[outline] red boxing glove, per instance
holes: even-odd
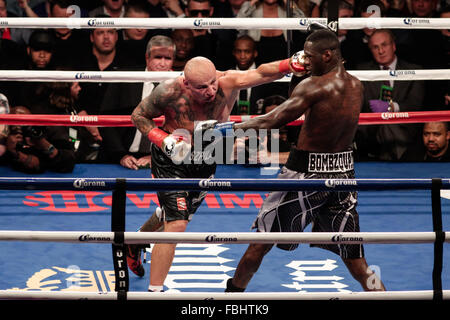
[[[162,148],[162,145],[164,140],[169,134],[164,131],[160,129],[155,127],[148,133],[148,137],[150,141],[160,148]]]
[[[153,128],[147,135],[150,141],[160,148],[174,163],[181,163],[190,151],[192,146],[186,141],[188,137],[182,134],[178,135],[169,134],[162,130],[158,128]]]
[[[303,50],[294,54],[291,58],[287,59],[281,61],[279,65],[279,71],[282,73],[292,73],[297,76],[303,76],[306,72],[306,70],[304,66],[304,52]]]

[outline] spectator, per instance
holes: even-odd
[[[37,126],[33,127],[27,126],[10,126],[10,130],[6,143],[7,153],[5,154],[6,160],[11,166],[15,170],[28,173],[41,173],[49,170],[57,172],[72,172],[76,161],[73,146],[68,135],[63,135],[60,131],[55,135],[47,130],[59,127],[45,127]],[[30,114],[30,111],[24,107],[14,107],[11,113],[20,114]]]
[[[29,17],[51,17],[51,5],[54,0],[17,0],[18,8],[23,12],[18,12],[18,15]],[[85,6],[78,6],[76,3],[80,1],[71,1],[67,8],[68,10],[68,16],[75,17],[88,17],[88,10],[86,10]]]
[[[86,50],[89,46],[89,34],[86,30],[65,28],[56,28],[51,30],[54,32],[56,39],[56,46],[53,58],[55,66],[59,66],[72,69],[76,67],[76,62],[78,59],[86,54]],[[48,7],[49,17],[68,18],[72,16],[72,11],[68,9],[72,4],[72,0],[48,0]]]
[[[388,4],[386,15],[388,17],[409,17],[411,14],[408,8],[407,4],[407,0],[395,0],[393,1],[384,1],[385,5]]]
[[[0,38],[4,39],[8,39],[13,41],[20,45],[24,46],[29,43],[28,42],[32,29],[20,28],[10,28],[6,27],[0,29]],[[0,0],[0,18],[5,18],[9,16],[11,16],[10,15],[7,10],[7,5],[6,0]]]
[[[394,124],[378,126],[374,125],[366,126],[360,126],[357,137],[357,142],[358,152],[362,160],[367,159],[384,160],[399,160],[409,145],[415,142],[418,134],[418,129],[416,125],[412,124]],[[385,83],[378,81],[364,82],[364,103],[361,112],[387,112],[418,111],[423,110],[424,86],[423,81],[397,81],[391,80]],[[394,36],[390,30],[384,29],[377,29],[369,39],[369,47],[373,56],[373,61],[361,65],[357,68],[363,70],[378,70],[382,69],[391,70],[393,74],[397,70],[412,70],[419,69],[420,66],[404,61],[396,56],[396,48]]]
[[[118,39],[118,35],[116,30],[111,28],[97,28],[95,29],[91,29],[90,39],[91,43],[91,51],[90,53],[78,58],[80,62],[77,69],[87,71],[115,71],[123,65],[122,58],[118,53],[116,47]],[[83,82],[81,86],[80,104],[87,113],[93,115],[97,114],[108,84],[100,82]]]
[[[103,0],[103,5],[96,8],[90,11],[89,14],[90,17],[96,17],[100,15],[106,15],[113,18],[119,18],[124,17],[125,9],[124,4],[125,0]]]
[[[344,60],[344,65],[347,70],[350,70],[355,68],[358,62],[368,62],[371,58],[367,48],[367,44],[364,43],[364,34],[362,30],[350,31],[339,28],[337,33],[341,46],[341,53]],[[346,18],[354,16],[354,7],[352,3],[344,0],[339,2],[338,11],[339,18]],[[320,17],[328,17],[328,8],[329,0],[322,0],[319,7]],[[364,29],[365,32],[370,33],[370,30]]]
[[[441,32],[443,39],[445,49],[444,51],[446,56],[445,60],[447,63],[446,69],[450,68],[450,29],[442,29]],[[441,10],[440,15],[441,18],[450,18],[450,6],[447,6]]]
[[[284,83],[280,83],[274,82],[246,89],[240,91],[231,114],[236,115],[250,115],[261,114],[264,112],[263,108],[264,98],[273,94],[282,94],[287,95],[287,90],[288,86]],[[234,65],[229,69],[234,68],[238,70],[244,70],[255,69],[256,67],[255,59],[257,58],[258,54],[255,41],[249,35],[242,35],[234,43],[233,49]]]
[[[4,38],[0,35],[0,70],[18,70],[25,69],[27,60],[26,49],[22,46],[18,44],[10,39]],[[15,105],[19,87],[15,81],[0,81],[0,90],[3,94],[9,98],[9,103],[12,107]],[[3,35],[5,35],[4,28],[3,30]],[[2,30],[0,27],[0,34]]]
[[[312,11],[315,5],[315,1],[311,0],[298,0],[296,1],[295,1],[298,8],[304,13],[306,17],[311,17],[312,15]]]
[[[203,29],[193,29],[194,41],[194,51],[193,56],[204,56],[214,62],[218,70],[225,69],[229,66],[232,60],[231,50],[233,42],[236,38],[237,31],[228,29],[219,30],[213,29],[215,30],[201,28]],[[185,16],[191,18],[208,18],[213,16],[214,8],[211,4],[210,0],[189,0],[185,12]]]
[[[152,17],[163,17],[161,18],[167,17],[171,18],[176,17],[184,17],[184,7],[183,3],[179,0],[148,0],[150,7],[150,13]]]
[[[192,30],[188,29],[175,29],[172,33],[171,37],[174,42],[176,46],[176,51],[172,69],[175,71],[182,71],[186,63],[189,59],[193,57],[194,45],[194,39]]]
[[[149,29],[132,28],[132,29],[127,28],[119,31],[118,41],[117,45],[118,51],[122,52],[124,56],[123,62],[131,68],[140,67],[145,66],[144,54],[148,40]],[[129,0],[125,7],[124,18],[149,18],[150,16],[149,7],[147,2],[143,1]]]
[[[232,15],[232,17],[237,17],[238,13],[242,6],[242,4],[247,0],[228,0],[227,2],[229,3]]]
[[[234,17],[230,2],[229,0],[211,0],[210,2],[212,7],[214,8],[212,17],[228,17],[226,18]]]
[[[141,168],[150,166],[150,143],[147,137],[141,135],[139,130],[134,127],[105,127],[100,129],[101,133],[104,138],[100,155],[101,161],[119,163],[124,167],[136,170]],[[134,109],[144,97],[148,96],[152,91],[155,85],[152,81],[144,83],[112,83],[108,88],[101,106],[101,114],[130,115]],[[147,64],[144,71],[170,71],[172,66],[175,53],[175,45],[171,38],[164,36],[155,36],[149,41],[145,56]]]
[[[125,10],[124,17],[127,18],[150,18],[150,13],[148,3],[141,0],[129,0],[125,6]],[[149,29],[129,28],[121,30],[120,34],[123,40],[144,40],[148,33]]]
[[[74,136],[79,135],[79,140],[83,142],[79,147],[78,153],[77,162],[96,162],[101,144],[102,144],[103,139],[98,128],[94,126],[88,126],[84,127],[71,128],[71,131]],[[74,109],[77,114],[79,116],[88,116],[88,114],[79,104],[79,99],[80,93],[82,89],[78,82],[72,82],[70,86],[70,94],[74,105]]]
[[[249,34],[258,44],[257,48],[259,53],[257,61],[257,65],[267,62],[283,59],[288,55],[287,46],[287,30],[283,30],[279,29],[275,30],[258,30],[240,30],[238,35]],[[241,18],[255,17],[256,18],[285,18],[287,15],[283,1],[279,0],[251,0],[243,3],[237,16]],[[294,4],[292,17],[305,17],[305,14]],[[296,45],[300,47],[293,50],[296,51],[301,50],[304,44],[299,41],[295,41]]]
[[[435,0],[411,0],[411,6],[412,12],[414,16],[423,18],[428,17],[437,17],[437,10],[436,12],[437,5],[437,1]]]
[[[438,108],[448,110],[450,107],[450,80],[442,80],[440,81],[433,81],[437,88],[436,89],[437,99],[436,103]],[[442,42],[444,47],[444,60],[447,63],[443,65],[443,69],[450,69],[450,29],[441,29],[442,38]],[[440,18],[450,18],[450,5],[442,9],[440,13]]]
[[[33,114],[51,114],[87,116],[88,114],[78,106],[78,96],[81,89],[78,82],[66,83],[68,82],[49,82],[39,87],[37,91],[38,97],[33,105],[31,110]],[[94,160],[93,155],[98,148],[97,146],[102,140],[97,127],[83,127],[49,126],[46,130],[47,136],[53,140],[59,139],[65,141],[64,148],[68,148],[67,142],[72,146],[76,156],[76,162],[84,162]]]
[[[34,11],[32,8],[29,3],[29,0],[17,0],[17,3],[18,5],[25,15],[25,16],[34,18],[38,17],[38,16]]]
[[[30,69],[46,70],[53,69],[52,61],[52,57],[55,49],[56,41],[53,33],[48,30],[38,29],[31,34],[29,44],[27,48],[27,52],[30,60]]]
[[[8,125],[2,124],[0,124],[0,158],[4,159],[1,157],[5,154],[6,150],[6,140],[8,136],[8,132],[9,128]],[[10,113],[9,102],[6,96],[1,93],[0,94],[0,114],[8,114]]]
[[[402,52],[402,57],[406,60],[413,63],[422,65],[423,69],[443,69],[448,67],[448,61],[445,52],[445,43],[442,38],[442,33],[436,29],[416,29],[412,30],[407,30],[408,35],[406,51]],[[429,110],[437,110],[443,108],[442,94],[442,89],[433,79],[425,81],[426,94],[424,102]],[[437,18],[439,15],[436,10],[436,0],[411,0],[412,16],[419,18]]]
[[[49,30],[37,29],[31,35],[28,48],[27,46],[28,60],[28,66],[24,69],[33,70],[54,70],[53,60],[53,56],[56,44],[56,40],[53,32]],[[14,100],[14,106],[24,106],[31,110],[33,102],[36,102],[37,97],[36,93],[39,87],[43,85],[41,82],[25,82],[18,86],[17,85],[16,96]]]
[[[194,46],[195,50],[193,56],[205,56],[215,62],[215,51],[216,47],[217,39],[210,29],[203,29],[192,29],[193,34],[194,38]],[[211,17],[214,9],[211,5],[209,0],[189,0],[187,6],[185,10],[185,16],[191,18],[204,18]]]
[[[428,122],[423,125],[422,139],[421,144],[408,149],[402,157],[401,161],[409,161],[446,162],[450,161],[450,150],[449,146],[450,136],[450,127],[448,122]]]
[[[216,35],[218,47],[216,49],[216,55],[218,56],[216,68],[224,70],[228,69],[233,62],[233,59],[231,49],[235,40],[236,40],[238,33],[237,29],[215,29],[211,32]],[[213,11],[211,17],[216,18],[233,18],[237,16],[238,9],[242,4],[245,0],[210,0],[211,6],[213,7]],[[233,4],[234,10],[232,7]]]
[[[368,46],[368,40],[369,38],[375,30],[375,28],[369,28],[374,25],[372,23],[363,29],[353,30],[349,30],[345,36],[345,40],[341,42],[341,49],[345,62],[345,68],[348,70],[352,70],[356,69],[357,65],[361,63],[368,62],[372,59],[372,54]],[[377,18],[385,16],[385,8],[381,0],[362,0],[356,9],[355,16],[370,19]],[[367,21],[371,22],[371,20]]]

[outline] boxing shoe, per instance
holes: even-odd
[[[126,245],[127,249],[126,248],[127,258],[127,264],[130,270],[135,274],[140,277],[143,277],[145,273],[145,270],[141,261],[141,247],[138,245]]]
[[[234,286],[234,284],[232,282],[233,278],[230,278],[227,280],[225,292],[244,292],[245,290],[245,288],[241,288]]]

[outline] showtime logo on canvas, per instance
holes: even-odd
[[[26,196],[22,203],[29,207],[35,207],[40,210],[52,212],[75,212],[79,213],[98,212],[104,211],[109,213],[112,203],[112,197],[110,193],[91,191],[43,191],[41,192],[36,192]],[[266,195],[255,193],[245,193],[241,194],[227,193],[208,193],[205,198],[202,205],[210,209],[231,209],[235,208],[248,209],[259,209],[261,206]],[[156,193],[127,193],[127,205],[133,205],[138,209],[147,209],[151,207],[159,206],[159,202]]]

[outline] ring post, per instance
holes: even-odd
[[[433,284],[433,300],[437,300],[439,301],[443,300],[442,283],[441,274],[442,276],[443,260],[443,244],[445,240],[445,232],[443,232],[442,221],[441,198],[440,193],[442,186],[442,179],[436,178],[432,178],[432,188],[431,192],[432,198],[432,208],[433,230],[436,235],[434,246],[434,263],[432,276]]]
[[[129,282],[128,269],[126,259],[126,248],[124,242],[125,221],[126,201],[126,179],[122,178],[118,178],[116,181],[116,185],[112,195],[111,227],[111,229],[114,233],[114,241],[112,245],[113,258],[115,277],[115,290],[117,293],[117,300],[127,300],[127,292],[129,289]]]

